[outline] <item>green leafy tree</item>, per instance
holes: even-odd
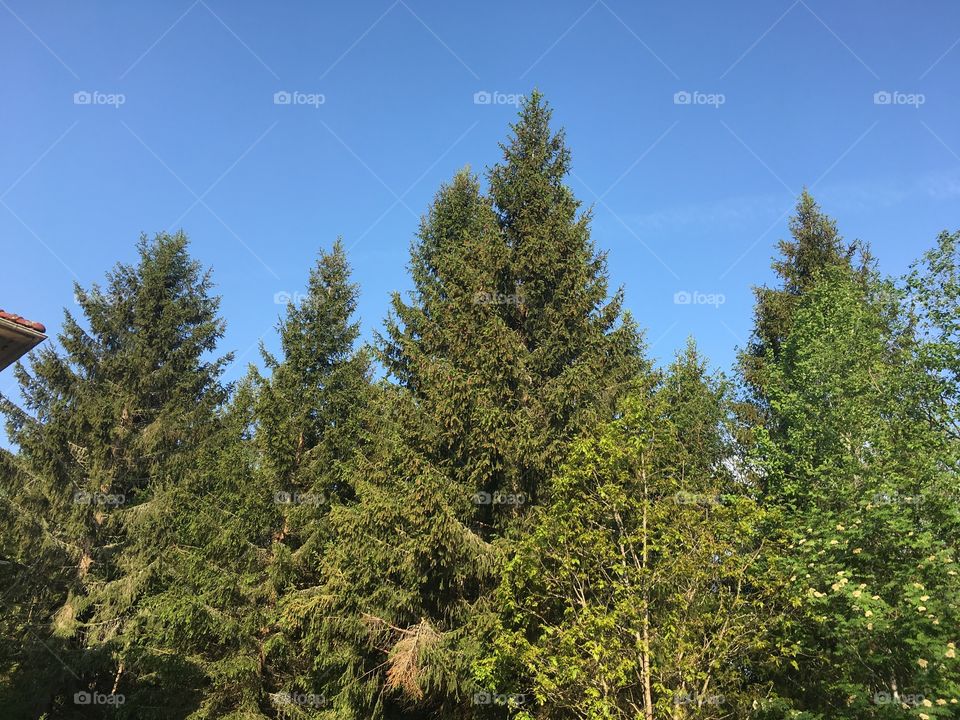
[[[954,649],[958,594],[956,465],[943,462],[950,457],[947,438],[924,419],[918,395],[917,367],[890,316],[891,295],[872,279],[868,286],[848,267],[825,268],[798,305],[778,360],[770,354],[768,393],[775,431],[758,431],[773,539],[778,549],[777,576],[786,579],[779,594],[786,619],[779,630],[795,661],[779,679],[778,690],[800,718],[897,718],[905,702],[910,716],[949,717],[955,714],[960,677]]]
[[[960,441],[960,253],[960,231],[951,234],[945,231],[939,235],[936,246],[925,254],[921,260],[913,264],[906,280],[907,299],[917,348],[917,361],[926,372],[925,409],[930,420],[956,441]]]
[[[753,701],[763,690],[752,686],[751,666],[770,651],[763,630],[765,590],[759,573],[758,508],[731,469],[728,390],[724,381],[707,376],[705,366],[691,344],[662,380],[642,379],[619,405],[616,418],[597,427],[574,446],[566,463],[554,479],[550,503],[534,512],[532,531],[520,540],[498,592],[497,602],[505,608],[495,661],[485,667],[490,696],[521,707],[518,718],[747,718]]]

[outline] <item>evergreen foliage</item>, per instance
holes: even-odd
[[[76,288],[78,316],[65,312],[62,332],[13,370],[21,401],[0,397],[12,449],[0,451],[0,702],[3,717],[384,720],[724,719],[807,720],[958,717],[960,690],[956,629],[960,624],[960,232],[944,232],[903,278],[883,278],[864,244],[844,242],[835,223],[804,190],[774,264],[776,286],[757,288],[753,335],[730,379],[710,369],[692,341],[662,370],[646,357],[641,335],[591,238],[590,215],[566,184],[572,156],[543,96],[535,91],[522,105],[497,163],[481,178],[465,168],[438,190],[410,247],[411,293],[397,295],[372,348],[360,344],[356,286],[339,239],[308,271],[306,293],[286,306],[276,328],[280,346],[233,386],[221,380],[232,356],[218,354],[224,327],[210,274],[191,255],[183,233],[139,239],[135,263],[116,265],[102,287]]]

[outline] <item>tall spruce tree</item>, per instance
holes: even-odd
[[[142,542],[140,517],[149,515],[163,489],[177,485],[193,465],[198,451],[213,432],[215,412],[227,396],[219,378],[229,358],[212,356],[224,327],[217,315],[218,299],[210,294],[212,280],[187,253],[187,238],[180,233],[139,239],[137,265],[118,264],[108,275],[106,288],[77,289],[77,301],[86,321],[86,328],[66,311],[59,350],[48,345],[31,356],[31,371],[19,365],[16,374],[25,403],[24,409],[4,398],[2,406],[11,440],[18,446],[17,469],[28,481],[18,493],[40,535],[44,558],[54,549],[60,561],[47,563],[41,572],[47,584],[43,613],[31,616],[31,637],[52,651],[46,661],[64,681],[33,701],[41,710],[67,717],[80,711],[73,703],[74,691],[123,692],[138,680],[138,669],[126,662],[124,633],[133,615],[137,596],[153,579],[155,565],[165,560],[154,552],[133,553],[132,548]]]
[[[72,550],[50,524],[45,502],[36,492],[37,482],[19,456],[0,449],[0,521],[4,529],[0,536],[0,706],[12,717],[39,717],[56,705],[65,703],[66,690],[74,681],[71,669],[60,664],[55,656],[63,656],[68,650],[62,640],[50,637],[49,621],[63,602],[69,577],[62,569],[73,561],[67,551]]]
[[[278,358],[265,350],[261,351],[270,376],[252,375],[256,389],[254,444],[258,461],[259,490],[274,498],[276,523],[272,528],[269,571],[277,598],[264,648],[270,681],[275,685],[269,701],[279,714],[316,711],[327,704],[328,680],[316,668],[324,662],[315,656],[313,603],[327,585],[328,554],[340,541],[329,517],[331,508],[355,503],[356,460],[379,429],[370,408],[375,392],[370,381],[369,351],[356,347],[360,324],[354,319],[359,289],[350,280],[350,270],[342,243],[338,238],[329,252],[322,252],[310,274],[304,298],[289,303],[279,327],[281,353]],[[303,697],[310,701],[298,704],[290,700]]]
[[[284,510],[285,523],[277,531],[278,541],[298,558],[298,583],[309,587],[317,563],[308,556],[319,551],[323,540],[320,519],[331,502],[352,501],[351,478],[345,474],[345,464],[361,449],[362,425],[369,387],[369,361],[367,351],[355,349],[360,325],[354,319],[359,288],[350,281],[350,272],[342,243],[338,238],[330,252],[322,252],[315,267],[311,270],[305,295],[299,302],[290,302],[278,328],[282,355],[278,358],[262,348],[264,362],[271,375],[265,378],[256,373],[257,394],[255,412],[257,430],[255,437],[264,480]]]
[[[465,171],[440,190],[410,253],[414,290],[408,302],[395,296],[380,356],[399,387],[383,389],[380,415],[384,431],[356,471],[358,503],[331,512],[339,543],[331,549],[328,591],[316,598],[314,613],[324,619],[316,640],[323,673],[339,688],[334,704],[347,717],[473,717],[489,710],[471,705],[472,671],[493,618],[490,600],[503,537],[542,492],[545,479],[574,436],[611,411],[618,393],[644,367],[636,325],[621,311],[621,294],[608,298],[604,258],[593,251],[586,216],[564,183],[570,159],[561,134],[549,130],[549,109],[536,92],[524,105],[501,164],[490,172],[492,199],[483,196],[478,181]]]
[[[323,588],[291,597],[288,615],[302,630],[303,649],[315,658],[316,686],[330,688],[332,710],[344,717],[455,717],[470,677],[466,625],[475,614],[491,558],[472,494],[492,482],[488,476],[509,477],[511,459],[495,442],[509,435],[500,408],[510,402],[511,388],[494,381],[518,372],[510,357],[498,358],[512,341],[497,312],[495,276],[489,269],[498,259],[495,220],[474,179],[463,172],[441,190],[420,230],[421,253],[415,251],[411,269],[426,301],[419,307],[407,307],[395,297],[395,306],[406,319],[405,332],[388,320],[388,329],[406,348],[385,346],[381,353],[386,366],[405,383],[400,387],[382,383],[372,409],[370,446],[351,471],[357,502],[333,507],[329,517],[336,542],[327,548]],[[490,353],[490,363],[482,363],[476,355],[483,349]],[[433,268],[443,268],[443,283],[431,274]]]
[[[409,304],[395,294],[392,314],[387,320],[387,334],[381,343],[381,356],[388,371],[413,398],[423,417],[405,433],[405,441],[458,483],[466,493],[520,492],[523,485],[523,442],[536,432],[522,409],[529,402],[532,390],[522,334],[510,324],[513,310],[523,299],[509,278],[509,251],[500,233],[490,201],[482,195],[478,181],[464,170],[439,192],[411,254],[410,270],[415,284],[414,296]],[[489,536],[499,514],[490,503],[477,506],[481,532]]]
[[[780,355],[783,343],[790,330],[797,307],[804,293],[815,283],[820,272],[833,266],[857,267],[862,275],[869,270],[871,259],[867,248],[860,242],[846,243],[840,235],[835,221],[823,212],[808,191],[804,189],[797,202],[795,213],[789,223],[791,239],[778,241],[780,257],[774,260],[772,267],[780,283],[778,287],[761,286],[754,289],[755,297],[754,328],[750,343],[740,357],[741,371],[754,400],[762,409],[766,398],[765,394],[767,359],[768,353],[776,360]]]
[[[503,239],[509,252],[508,285],[520,301],[506,308],[510,326],[517,329],[525,349],[524,363],[530,388],[523,412],[529,419],[534,433],[522,451],[527,463],[523,490],[537,498],[541,485],[563,459],[568,441],[582,430],[604,419],[619,392],[643,368],[637,326],[622,309],[623,289],[609,297],[605,254],[596,252],[590,237],[590,212],[581,212],[581,205],[565,182],[572,165],[563,130],[555,131],[550,126],[552,111],[538,90],[524,101],[508,142],[501,145],[504,159],[489,172],[490,190]]]
[[[150,581],[136,588],[135,601],[118,637],[103,636],[101,642],[116,649],[124,675],[119,678],[118,689],[126,695],[125,710],[138,718],[247,718],[274,717],[271,711],[272,678],[266,666],[265,648],[276,613],[278,593],[269,573],[274,529],[280,522],[278,507],[258,476],[258,459],[249,433],[254,420],[252,384],[246,379],[238,388],[229,406],[217,416],[213,434],[196,455],[194,464],[179,481],[157,489],[151,502],[141,510],[124,553],[124,564],[131,572],[148,573]],[[124,592],[130,586],[128,582],[117,583]]]
[[[289,610],[318,585],[320,560],[331,538],[325,513],[332,503],[348,501],[353,496],[343,465],[362,446],[358,430],[369,391],[366,353],[353,348],[359,331],[353,319],[357,290],[350,280],[345,254],[339,240],[330,252],[321,253],[302,299],[289,303],[278,327],[282,355],[263,354],[270,376],[251,370],[218,423],[218,436],[198,458],[195,469],[170,492],[143,536],[148,543],[162,544],[175,561],[162,566],[163,575],[142,596],[134,637],[176,657],[180,666],[162,668],[164,684],[192,690],[182,696],[183,708],[192,718],[312,716],[324,710],[324,694],[314,687],[313,658],[301,651],[296,627],[285,620]],[[168,698],[166,713],[177,711]]]
[[[523,493],[528,500],[536,500],[541,484],[562,456],[562,447],[581,430],[608,413],[619,389],[644,367],[636,324],[622,310],[622,290],[609,298],[605,256],[595,253],[589,232],[589,218],[565,183],[571,159],[562,134],[549,128],[551,110],[536,91],[524,103],[508,143],[503,146],[503,160],[489,172],[491,200],[484,199],[475,180],[460,174],[435,209],[412,252],[411,269],[416,289],[409,305],[396,296],[383,351],[388,369],[420,401],[431,404],[431,415],[444,436],[420,445],[440,462],[462,468],[463,479],[477,491]]]

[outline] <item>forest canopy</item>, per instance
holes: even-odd
[[[960,476],[960,231],[943,231],[902,277],[883,276],[866,243],[844,240],[837,222],[804,190],[773,262],[774,283],[756,288],[752,335],[729,374],[713,370],[692,339],[664,368],[648,357],[640,319],[624,309],[624,289],[610,287],[606,255],[593,244],[589,213],[567,185],[572,156],[544,98],[536,91],[523,102],[496,164],[481,177],[464,169],[440,187],[418,227],[408,260],[413,292],[394,295],[380,334],[362,343],[356,312],[359,291],[340,240],[322,249],[276,326],[280,346],[233,384],[223,378],[232,356],[220,348],[225,328],[211,271],[192,256],[185,232],[139,238],[136,261],[109,269],[101,286],[76,287],[77,311],[65,310],[61,333],[13,370],[20,394],[0,399],[12,450],[0,450],[0,709],[9,718],[188,718],[368,720],[863,719],[960,717]]]

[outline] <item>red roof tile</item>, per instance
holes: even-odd
[[[45,333],[46,329],[44,325],[38,322],[28,320],[18,315],[0,310],[0,319],[4,319],[41,333]]]

